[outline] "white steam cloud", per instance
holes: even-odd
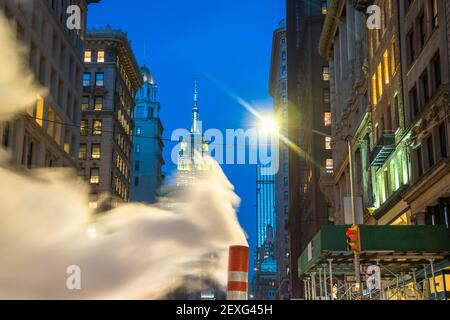
[[[214,165],[212,169],[198,184],[180,192],[175,192],[160,206],[148,206],[136,204],[127,204],[101,215],[95,215],[88,207],[88,186],[70,170],[60,169],[47,169],[19,172],[8,166],[4,151],[0,150],[0,299],[156,299],[164,297],[168,292],[182,282],[185,276],[197,276],[203,264],[204,257],[212,252],[218,255],[209,276],[221,284],[225,284],[227,273],[227,252],[230,245],[246,245],[245,235],[237,220],[236,211],[240,201],[229,182],[218,165]],[[40,90],[32,81],[32,75],[28,76],[22,59],[23,52],[12,38],[13,33],[4,18],[0,14],[0,39],[2,48],[0,53],[0,119],[5,120],[26,109],[34,102]],[[65,272],[72,264],[81,268],[81,290],[67,290],[66,283],[70,275]]]
[[[16,41],[16,30],[9,23],[2,13],[0,13],[0,43],[1,47],[0,54],[1,73],[0,78],[0,95],[1,99],[0,108],[0,121],[5,120],[16,114],[26,110],[36,102],[36,98],[39,94],[43,95],[44,91],[40,86],[35,84],[34,78],[33,74],[29,70],[26,64],[26,51],[20,42]]]

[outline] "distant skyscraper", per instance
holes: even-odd
[[[280,147],[278,155],[281,166],[275,176],[276,210],[276,224],[274,241],[275,247],[279,285],[279,299],[290,299],[290,281],[289,277],[290,269],[290,262],[289,237],[288,232],[286,228],[289,214],[289,151],[288,146],[280,141]],[[273,98],[275,116],[278,124],[280,133],[284,136],[288,136],[288,116],[287,83],[287,52],[286,29],[286,21],[282,20],[273,34],[272,51],[269,88],[270,94]]]
[[[208,142],[203,138],[202,126],[199,115],[198,94],[198,83],[195,79],[194,92],[194,104],[192,110],[192,126],[189,135],[183,140],[178,160],[177,183],[178,186],[192,185],[202,172],[209,169],[208,164],[203,161],[203,156],[208,153]]]
[[[133,168],[131,192],[131,201],[149,203],[155,203],[157,193],[163,178],[161,169],[164,163],[162,152],[164,145],[162,139],[163,127],[159,117],[160,103],[156,100],[157,89],[158,87],[149,69],[145,66],[141,68],[141,73],[144,81],[143,85],[136,95],[136,105],[134,109],[134,118],[135,124],[134,133]]]
[[[274,230],[276,226],[275,205],[276,205],[275,190],[275,184],[274,175],[271,171],[271,167],[266,165],[257,165],[257,245],[255,259],[254,298],[258,300],[269,300],[277,298],[277,267],[275,258],[274,237]]]

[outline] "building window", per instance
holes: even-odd
[[[87,136],[88,134],[88,124],[87,120],[81,120],[80,123],[80,135],[83,136]]]
[[[416,152],[417,164],[418,174],[418,178],[422,177],[423,173],[422,153],[422,149],[423,148],[419,147]]]
[[[94,101],[94,110],[99,111],[103,109],[103,97],[101,96],[95,96]]]
[[[88,96],[83,96],[82,101],[82,111],[87,111],[89,108],[90,101],[90,97]]]
[[[98,87],[103,87],[104,85],[104,73],[96,73],[95,76],[95,85]]]
[[[97,62],[100,63],[104,63],[105,61],[105,51],[103,50],[99,50],[97,53]]]
[[[324,88],[323,91],[323,101],[325,104],[329,104],[330,102],[330,89],[328,88]]]
[[[94,120],[93,123],[93,135],[98,136],[102,135],[102,121],[100,120]]]
[[[91,74],[89,73],[84,73],[83,76],[83,86],[86,87],[90,86],[91,84]]]
[[[324,125],[327,127],[331,126],[332,122],[332,119],[331,112],[325,112],[324,115]]]
[[[418,21],[419,45],[420,49],[422,49],[425,43],[426,39],[426,24],[425,15],[423,11],[422,14],[419,16]]]
[[[431,65],[432,63],[433,82],[433,88],[435,92],[440,86],[442,82],[441,73],[441,64],[439,51],[434,57],[432,60]]]
[[[140,153],[141,149],[141,148],[140,144],[136,144],[136,153]]]
[[[91,168],[90,171],[90,183],[93,184],[99,184],[100,182],[99,168]]]
[[[391,44],[391,69],[392,77],[395,74],[397,65],[396,62],[396,44],[394,39]]]
[[[333,174],[334,170],[334,166],[333,159],[326,159],[326,172],[329,174]]]
[[[328,14],[327,13],[327,1],[321,1],[321,13],[324,15]]]
[[[285,201],[289,201],[289,193],[290,192],[286,191],[284,193],[284,199]]]
[[[80,144],[78,159],[79,157],[79,160],[86,160],[87,156],[87,146],[84,142],[83,144]]]
[[[386,85],[389,84],[390,80],[389,61],[389,57],[388,50],[386,50],[383,56],[384,74],[384,82]]]
[[[438,130],[439,130],[440,149],[441,156],[442,158],[446,158],[448,156],[447,143],[447,138],[445,126],[445,122],[440,125]]]
[[[92,51],[90,50],[86,50],[84,53],[84,61],[85,63],[89,63],[92,62]]]
[[[284,177],[283,182],[284,186],[287,187],[288,187],[289,183],[288,182],[288,177]]]
[[[100,160],[101,158],[101,145],[99,144],[92,144],[91,149],[91,159],[96,160]]]
[[[440,0],[430,0],[431,9],[432,17],[432,24],[433,30],[439,27],[439,20],[438,5],[438,1]]]
[[[399,128],[400,126],[400,122],[399,105],[399,98],[397,93],[394,97],[394,105],[395,123],[395,129]]]
[[[139,177],[135,177],[134,181],[134,185],[137,187],[139,184]]]
[[[325,81],[329,81],[330,79],[329,68],[328,66],[324,66],[322,72],[324,82]]]
[[[135,171],[139,171],[140,169],[140,161],[135,161]]]
[[[408,66],[411,66],[414,61],[415,57],[414,46],[414,33],[413,29],[411,29],[406,38],[407,42],[407,58]]]
[[[414,120],[416,117],[419,111],[419,107],[417,93],[417,89],[415,85],[410,91],[409,94],[410,106],[411,116],[411,120]]]
[[[331,150],[331,141],[332,141],[331,137],[325,137],[325,149],[327,150]]]
[[[414,0],[404,0],[405,4],[405,12],[408,10],[413,1]]]
[[[377,85],[376,72],[372,77],[371,85],[372,93],[372,102],[373,106],[376,106],[378,102],[377,89]]]
[[[282,54],[282,61],[286,61],[287,57],[287,55],[285,51],[283,51]]]
[[[136,107],[135,112],[135,118],[139,119],[140,118],[144,118],[144,108],[142,107]]]
[[[141,127],[136,127],[136,135],[139,136],[141,135]]]
[[[433,138],[431,134],[427,139],[427,146],[428,158],[428,162],[429,168],[433,167],[435,163],[434,156],[433,142]]]
[[[377,71],[377,76],[378,84],[377,82],[378,90],[378,96],[380,99],[383,94],[383,85],[382,66],[381,62],[378,66]]]
[[[429,94],[428,75],[427,70],[425,70],[420,77],[419,80],[422,102],[422,106],[426,105],[430,97]]]

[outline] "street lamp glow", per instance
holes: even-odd
[[[272,118],[262,118],[259,123],[259,128],[263,133],[272,134],[276,133],[278,130],[278,125],[274,119]]]

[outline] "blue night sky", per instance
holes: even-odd
[[[165,129],[163,138],[170,138],[172,131],[178,128],[190,128],[194,76],[198,76],[199,83],[200,117],[203,122],[203,129],[217,128],[225,132],[225,129],[246,128],[253,125],[255,118],[206,75],[212,77],[246,101],[260,108],[272,108],[272,100],[268,92],[269,73],[273,31],[277,28],[279,21],[285,17],[285,0],[202,0],[180,1],[131,0],[123,1],[102,0],[99,4],[91,5],[89,9],[88,27],[103,27],[110,23],[112,28],[127,31],[139,64],[145,63],[150,68],[159,87],[158,98],[161,103],[161,120]],[[254,165],[225,165],[223,169],[235,188],[242,201],[238,214],[241,224],[247,233],[251,247],[254,247],[256,232],[256,169]],[[164,157],[166,161],[165,172],[170,174],[176,168],[170,160],[170,152],[175,143],[165,142]]]

